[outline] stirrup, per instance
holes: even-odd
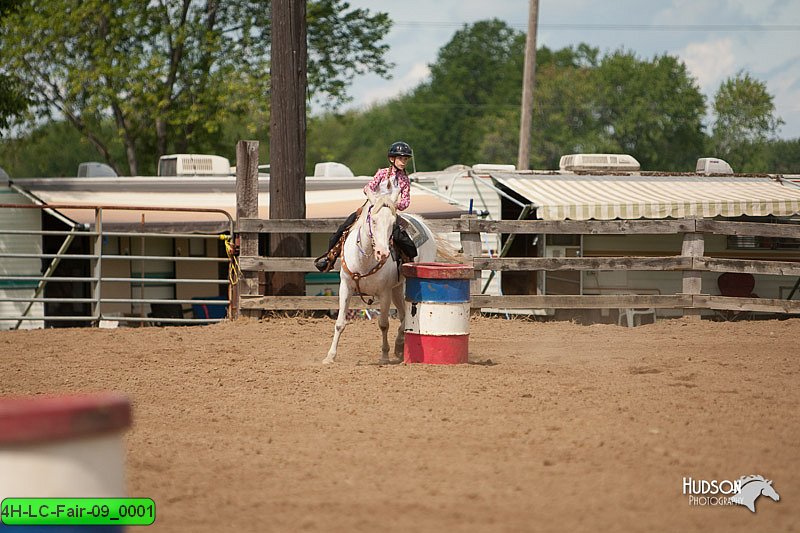
[[[314,264],[317,269],[321,272],[325,273],[330,272],[333,268],[335,264],[337,257],[329,252],[315,259]]]
[[[414,257],[410,257],[406,254],[405,253],[401,253],[400,255],[402,264],[403,263],[408,263],[413,262]]]

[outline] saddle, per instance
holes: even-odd
[[[398,272],[400,269],[400,264],[407,262],[412,262],[418,254],[418,248],[428,240],[427,236],[417,220],[411,217],[401,215],[397,217],[397,226],[394,234],[392,250],[392,257],[398,264]]]
[[[360,217],[363,209],[363,205],[356,210],[354,219],[349,225],[342,229],[342,234],[335,244],[324,254],[316,258],[314,262],[317,263],[323,258],[327,258],[327,263],[323,272],[330,272],[333,268],[337,259],[341,253],[343,246],[352,227]]]

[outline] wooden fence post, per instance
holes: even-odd
[[[258,218],[258,141],[238,141],[236,148],[236,200],[237,206],[236,215],[238,224],[242,218]],[[241,273],[237,287],[236,308],[240,307],[239,299],[242,295],[259,296],[258,272],[245,271]],[[259,256],[258,243],[259,237],[258,233],[251,233],[239,233],[240,241],[240,256]],[[243,310],[244,316],[257,317],[261,313],[257,310]]]
[[[462,231],[460,235],[465,263],[473,267],[473,259],[481,256],[482,250],[481,238],[479,232],[473,232],[471,227],[466,231]],[[481,290],[481,270],[474,271],[473,279],[470,282],[470,294],[480,294]],[[461,220],[466,221],[468,225],[471,220],[477,220],[477,215],[461,215]]]
[[[695,232],[688,232],[684,234],[682,249],[682,256],[689,257],[693,260],[704,257],[704,237],[703,233]],[[699,295],[702,291],[702,284],[701,271],[693,270],[688,270],[683,272],[682,289],[682,294],[695,295]],[[684,308],[683,313],[683,317],[693,317],[694,320],[699,320],[701,316],[701,309],[693,308]]]

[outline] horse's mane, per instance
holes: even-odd
[[[771,480],[766,480],[763,476],[759,475],[751,475],[749,476],[742,476],[739,480],[742,486],[743,486],[753,481],[761,481],[769,483],[770,481]]]
[[[390,209],[393,215],[396,215],[396,205],[395,203],[388,194],[387,194],[377,196],[376,201],[372,204],[373,212],[377,212],[380,208],[385,206]]]

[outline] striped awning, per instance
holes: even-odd
[[[679,175],[549,175],[502,173],[491,173],[496,182],[507,187],[527,199],[536,208],[537,218],[545,220],[571,220],[656,219],[697,217],[708,218],[720,216],[729,217],[748,216],[790,216],[800,213],[800,187],[788,181],[765,177]]]

